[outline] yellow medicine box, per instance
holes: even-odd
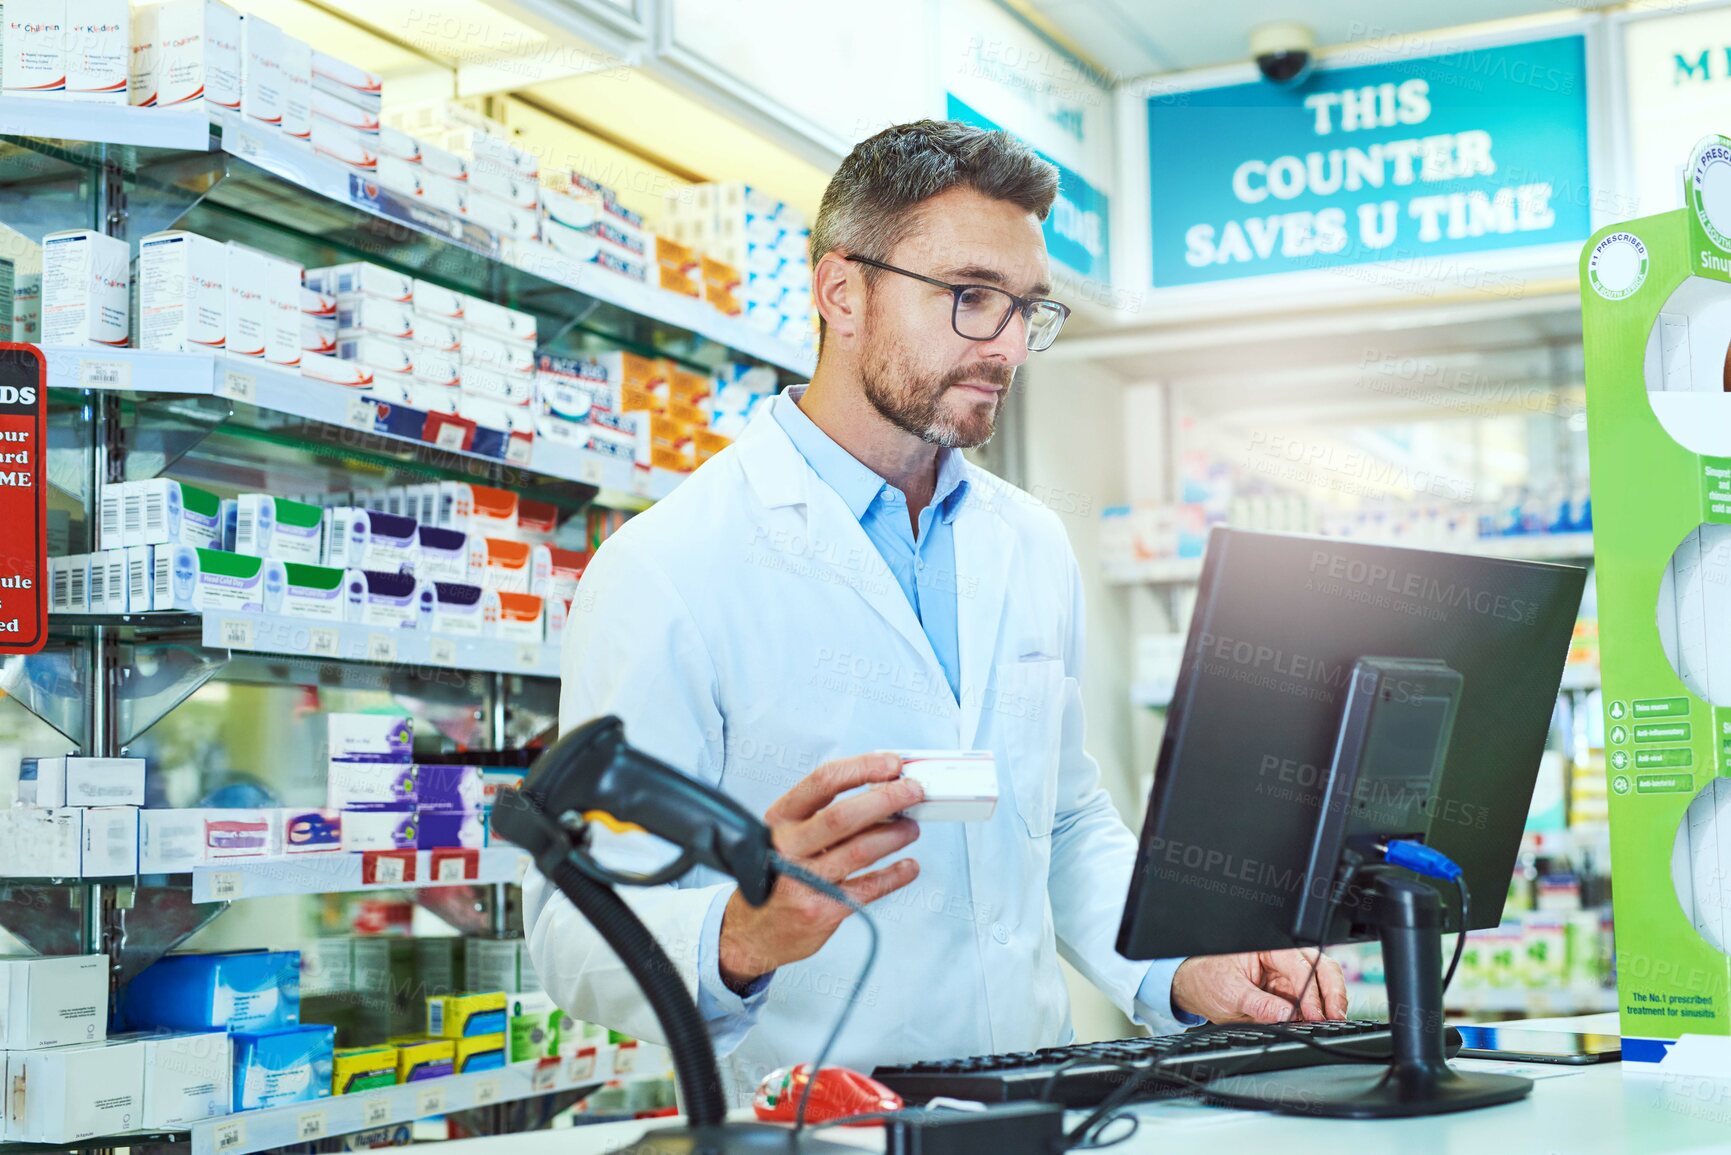
[[[427,997],[427,1033],[429,1037],[462,1038],[484,1035],[503,1035],[507,1029],[506,996],[502,991],[476,993],[460,993]]]

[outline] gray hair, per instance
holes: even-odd
[[[1045,220],[1058,191],[1058,170],[1005,131],[987,131],[953,121],[922,120],[890,127],[858,143],[840,165],[826,188],[810,238],[812,263],[831,251],[883,260],[917,225],[920,204],[955,187],[966,187],[992,199],[1007,201]],[[877,270],[865,268],[868,284],[875,280]]]

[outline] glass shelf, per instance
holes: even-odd
[[[670,358],[707,370],[737,356],[775,367],[785,382],[809,376],[814,354],[763,334],[741,319],[724,316],[703,302],[626,279],[538,246],[503,242],[467,221],[421,205],[403,206],[371,187],[348,167],[272,130],[253,128],[226,114],[223,123],[212,127],[207,150],[78,142],[42,136],[0,136],[0,219],[33,240],[57,228],[94,227],[92,185],[106,165],[125,174],[127,227],[133,239],[174,224],[220,240],[236,240],[310,266],[365,259],[536,315],[541,345],[576,353],[610,345]],[[30,128],[28,117],[16,117],[8,125]]]
[[[89,398],[97,389],[80,387],[97,375],[116,382],[99,388],[122,397],[120,418],[125,444],[142,446],[143,453],[127,455],[127,477],[151,476],[186,458],[184,479],[249,491],[288,493],[349,489],[358,473],[378,482],[447,480],[506,487],[573,512],[594,503],[599,491],[617,492],[625,500],[656,500],[670,492],[686,475],[663,469],[646,470],[544,437],[533,442],[526,465],[380,430],[375,403],[357,391],[304,378],[294,372],[210,354],[169,354],[135,350],[48,346],[44,348],[51,390],[49,480],[82,502],[92,443]]]

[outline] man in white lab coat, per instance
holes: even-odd
[[[830,182],[811,238],[815,301],[823,323],[820,360],[809,387],[790,389],[758,410],[739,440],[605,543],[584,576],[563,645],[561,727],[616,713],[633,743],[735,796],[770,822],[778,849],[867,902],[884,938],[875,971],[860,983],[866,929],[839,906],[783,879],[764,908],[749,908],[726,880],[702,870],[671,886],[624,893],[673,958],[697,1000],[736,1089],[747,1092],[768,1069],[811,1059],[847,999],[858,1004],[831,1061],[866,1071],[879,1063],[1031,1049],[1063,1042],[1071,1032],[1060,954],[1136,1020],[1162,1033],[1196,1022],[1344,1016],[1346,991],[1337,967],[1294,951],[1136,963],[1113,950],[1136,847],[1083,747],[1081,577],[1055,514],[961,456],[989,438],[1018,366],[1055,337],[1069,311],[1050,299],[1042,223],[1056,195],[1057,171],[1012,138],[949,123],[923,122],[889,129],[858,145]],[[562,895],[533,875],[525,890],[527,938],[543,985],[571,1015],[651,1040],[662,1036],[627,971]],[[918,824],[898,814],[922,796],[886,749],[993,750],[1002,797],[989,822]],[[608,848],[618,857],[654,857],[626,835]]]

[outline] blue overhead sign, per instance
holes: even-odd
[[[1456,256],[1586,239],[1590,223],[1585,41],[1574,35],[1368,65],[1322,69],[1294,90],[1259,82],[1162,93],[1148,98],[1147,115],[1153,282],[1157,287],[1193,285],[1262,275],[1402,261],[1421,272],[1430,261],[1441,279]]]
[[[1110,280],[1109,236],[1109,197],[1067,166],[1042,153],[1059,170],[1059,188],[1056,200],[1044,223],[1047,248],[1052,258],[1086,278],[1103,282]],[[1002,128],[952,93],[947,95],[947,118],[994,131]]]

